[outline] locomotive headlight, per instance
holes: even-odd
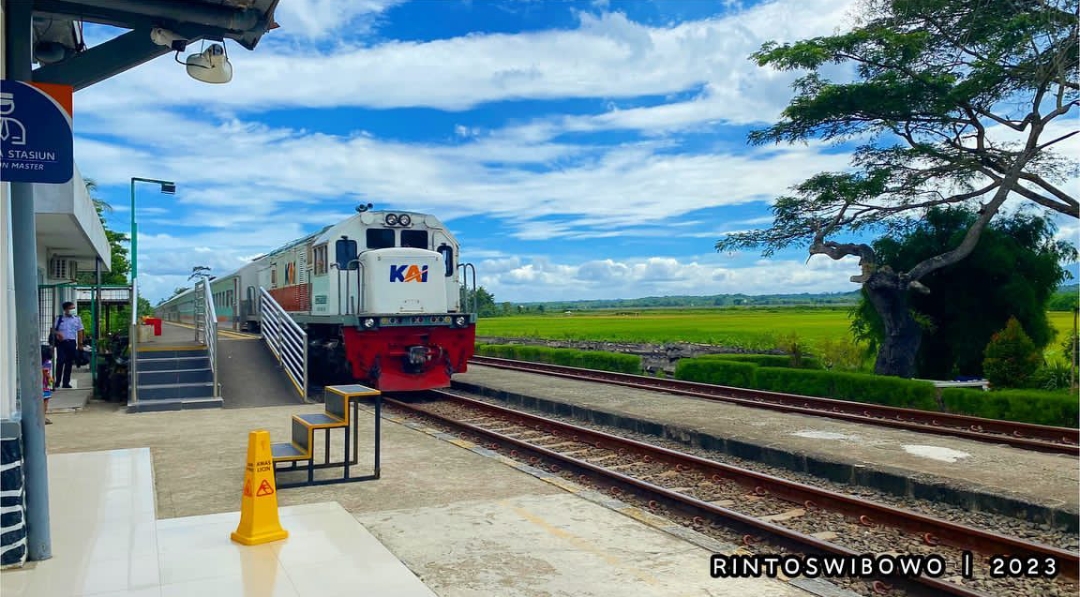
[[[402,214],[398,217],[398,221],[401,226],[409,226],[411,223],[411,217],[407,214]]]
[[[457,316],[455,320],[455,325],[460,326],[464,326],[466,322],[466,321],[465,317],[461,316]]]
[[[373,329],[376,323],[374,318],[365,318],[362,323],[363,327],[367,329]]]
[[[388,214],[385,218],[385,223],[390,226],[395,226],[398,222],[398,216],[395,214]]]

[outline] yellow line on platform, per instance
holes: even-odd
[[[246,340],[257,340],[261,339],[261,336],[252,334],[236,332],[229,330],[224,330],[218,329],[218,335],[223,336],[229,339]],[[185,329],[196,330],[195,326],[174,322],[163,322],[164,324],[185,328]]]

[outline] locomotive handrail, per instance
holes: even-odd
[[[349,261],[344,269],[339,268],[336,263],[331,265],[331,269],[337,269],[338,273],[337,287],[338,293],[337,302],[339,315],[356,315],[359,317],[360,313],[364,312],[364,299],[362,291],[362,283],[364,271],[364,264],[360,261],[359,256],[357,258]],[[347,301],[345,307],[345,312],[342,314],[342,308],[341,293],[342,283],[340,277],[341,272],[345,271],[345,287],[347,288],[352,276],[348,273],[354,269],[351,267],[353,263],[357,264],[357,297],[360,304],[358,309],[353,309],[351,302]],[[362,255],[366,250],[359,253]]]
[[[307,335],[303,328],[293,320],[264,287],[259,286],[259,308],[262,336],[268,347],[277,359],[299,393],[302,399],[306,399],[309,367]]]
[[[470,263],[459,263],[458,268],[461,272],[461,293],[462,297],[461,306],[463,312],[468,313],[473,313],[477,302],[476,293],[476,271],[474,265]],[[470,294],[468,284],[468,273],[470,269],[472,273],[473,286]]]

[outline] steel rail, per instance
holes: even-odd
[[[1055,557],[1062,576],[1074,579],[1080,576],[1080,555],[1064,550],[958,524],[757,472],[716,462],[645,443],[509,409],[436,390],[429,392],[442,400],[461,404],[519,422],[526,426],[589,443],[595,447],[638,452],[685,472],[696,468],[716,481],[731,480],[759,495],[770,495],[811,509],[820,508],[850,516],[868,526],[883,525],[919,535],[927,545],[943,545],[987,555],[1012,555],[1022,557]],[[747,525],[814,549],[842,555],[857,554],[846,548],[682,494],[573,458],[527,442],[433,413],[421,407],[387,398],[389,404],[434,418],[446,424],[474,433],[601,475],[614,482],[657,494],[686,506]],[[914,580],[950,594],[968,596],[981,594],[957,585],[928,578],[919,578]]]
[[[474,364],[509,370],[520,371],[676,394],[758,408],[832,418],[841,420],[955,437],[990,443],[1004,444],[1029,450],[1080,456],[1080,430],[1076,429],[999,420],[818,397],[798,395],[636,375],[490,357],[474,356],[471,360]]]

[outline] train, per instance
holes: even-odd
[[[435,215],[406,211],[373,211],[370,204],[356,207],[357,214],[257,257],[234,272],[209,279],[219,329],[260,333],[266,294],[307,333],[309,382],[313,387],[358,382],[383,391],[406,392],[449,387],[452,374],[465,372],[475,347],[476,312],[471,308],[467,283],[470,270],[475,287],[475,267],[461,261],[459,241]],[[156,306],[156,316],[168,322],[195,324],[196,294],[194,286]]]

